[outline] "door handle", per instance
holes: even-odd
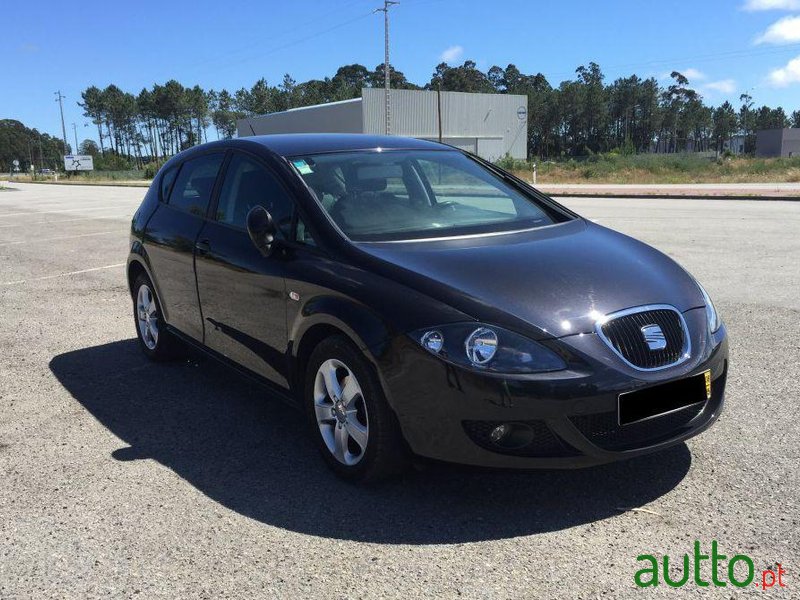
[[[211,249],[210,244],[208,240],[201,240],[196,243],[195,246],[196,251],[200,254],[205,254],[209,253]]]

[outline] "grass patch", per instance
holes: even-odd
[[[625,156],[614,154],[605,154],[579,159],[537,162],[537,183],[576,183],[647,184],[695,183],[761,183],[800,182],[800,157],[784,158],[711,158],[690,154],[645,154]],[[531,180],[532,163],[523,161],[512,161],[505,159],[498,163],[526,179]]]

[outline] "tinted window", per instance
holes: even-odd
[[[371,241],[424,238],[497,232],[540,227],[569,218],[542,207],[536,198],[511,185],[488,169],[458,151],[409,151],[403,150],[380,152],[347,152],[298,157],[291,159],[292,165],[313,191],[323,208],[346,235],[354,240]]]
[[[216,218],[221,222],[245,229],[247,213],[257,205],[263,206],[271,215],[275,223],[286,237],[290,227],[293,208],[292,200],[269,170],[245,155],[235,154],[232,158],[227,169],[219,199]]]
[[[440,161],[436,161],[420,159],[417,163],[424,174],[435,196],[438,203],[456,203],[460,206],[466,206],[498,212],[512,216],[517,214],[514,198],[506,189],[498,187],[485,178],[485,174],[479,170],[471,172]]]
[[[217,174],[223,159],[223,154],[211,154],[186,161],[181,167],[169,198],[169,205],[199,216],[205,216]]]
[[[316,246],[317,245],[310,231],[302,219],[298,217],[296,224],[295,236],[295,240],[300,243],[312,246]]]
[[[164,202],[168,202],[169,195],[176,177],[177,173],[177,167],[173,167],[166,171],[163,175],[160,182],[161,194],[160,199]]]

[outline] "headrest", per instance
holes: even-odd
[[[211,191],[215,181],[215,177],[195,177],[191,179],[191,185],[198,193],[201,198],[209,198],[211,194]]]
[[[387,186],[387,178],[371,178],[369,179],[361,179],[357,181],[353,187],[359,191],[373,192],[377,192],[385,190]]]

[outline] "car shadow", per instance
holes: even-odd
[[[153,364],[143,357],[135,338],[61,354],[51,359],[50,369],[72,396],[126,445],[111,453],[114,460],[125,461],[150,458],[166,466],[204,494],[233,511],[268,524],[311,535],[377,543],[422,544],[455,543],[507,538],[557,530],[597,521],[655,500],[679,485],[691,465],[691,455],[685,443],[658,454],[604,466],[574,471],[486,471],[436,464],[412,472],[402,479],[374,486],[357,486],[340,481],[327,469],[307,433],[301,412],[271,398],[263,388],[212,360],[201,357],[173,364]]]

